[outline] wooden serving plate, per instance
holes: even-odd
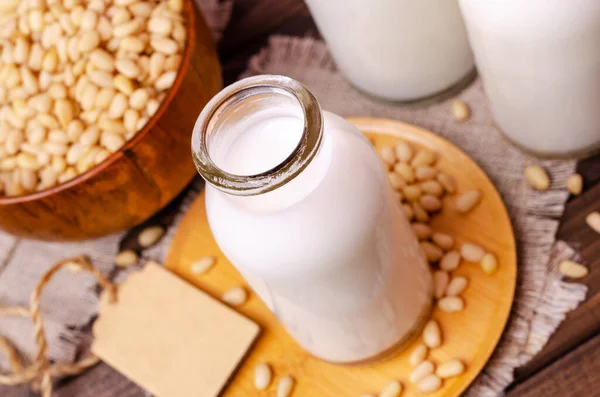
[[[424,129],[398,121],[370,118],[348,118],[372,139],[378,149],[403,139],[418,147],[425,147],[439,153],[438,167],[455,177],[459,192],[478,188],[483,194],[482,202],[468,215],[459,215],[454,207],[454,197],[445,195],[443,211],[432,219],[433,230],[448,232],[455,236],[459,244],[466,240],[480,244],[498,257],[500,265],[498,272],[492,276],[485,275],[477,264],[463,263],[452,275],[466,275],[470,281],[469,286],[463,294],[467,308],[461,313],[445,313],[435,309],[433,316],[442,325],[443,345],[428,355],[437,365],[451,358],[460,358],[468,367],[462,376],[444,381],[443,388],[429,396],[457,397],[464,391],[480,372],[491,355],[501,336],[510,312],[516,284],[516,252],[515,241],[508,214],[498,193],[486,174],[462,151],[447,141]],[[367,393],[375,395],[392,379],[400,380],[404,386],[403,396],[417,396],[416,388],[407,381],[412,370],[407,358],[417,342],[392,359],[368,365],[352,367],[329,364],[313,357],[299,347],[286,332],[275,317],[255,295],[251,295],[250,300],[238,310],[264,328],[262,334],[222,396],[274,396],[277,378],[283,375],[291,375],[298,381],[292,397],[328,397],[359,396]],[[206,217],[203,194],[201,194],[189,210],[176,235],[166,261],[167,267],[215,297],[219,297],[227,289],[245,284],[242,278],[219,250],[211,234]],[[270,362],[276,378],[266,391],[256,391],[253,385],[254,367],[261,362]],[[197,277],[190,272],[190,264],[204,255],[215,255],[218,259],[217,264],[206,274]]]

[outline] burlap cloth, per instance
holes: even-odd
[[[449,101],[423,107],[399,107],[371,100],[358,93],[338,74],[324,43],[315,40],[283,37],[272,37],[267,48],[251,59],[246,75],[266,73],[287,75],[306,84],[319,100],[323,108],[341,115],[372,116],[394,118],[422,126],[444,137],[463,149],[487,172],[500,192],[509,211],[518,242],[518,284],[511,318],[500,343],[492,358],[466,395],[482,397],[500,395],[513,378],[513,370],[527,361],[542,348],[568,312],[585,298],[586,288],[579,284],[563,282],[555,268],[561,259],[574,257],[574,252],[564,243],[555,241],[554,237],[567,195],[564,183],[567,176],[574,172],[575,163],[571,161],[542,161],[554,181],[549,191],[537,192],[528,187],[522,176],[523,166],[535,161],[509,145],[499,134],[493,123],[480,82],[476,81],[458,96],[472,107],[473,117],[466,123],[456,123],[451,116]],[[86,253],[105,271],[110,271],[121,234],[81,244],[51,244],[20,240],[0,233],[0,304],[27,304],[28,296],[39,277],[54,261],[72,253]],[[59,275],[43,298],[44,317],[50,342],[50,354],[53,359],[69,361],[74,359],[89,329],[89,323],[95,312],[97,299],[91,278]],[[30,354],[33,349],[32,333],[28,325],[20,319],[0,319],[0,333],[9,336],[21,350]],[[143,254],[147,258],[163,259],[181,218],[201,187],[200,181],[196,180],[182,203],[174,224],[159,244]]]

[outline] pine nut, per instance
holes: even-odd
[[[459,359],[453,359],[439,365],[436,371],[436,375],[441,379],[445,379],[458,376],[462,374],[465,370],[465,366]]]
[[[388,174],[388,180],[392,188],[397,191],[402,189],[406,187],[406,183],[402,177],[396,173],[395,172],[391,172],[389,173]]]
[[[151,226],[146,228],[140,232],[137,239],[138,243],[142,248],[146,248],[151,246],[155,244],[163,235],[165,231],[162,226]]]
[[[178,54],[176,54],[168,57],[165,62],[165,70],[177,72],[181,64],[182,60],[182,56]]]
[[[436,161],[436,155],[432,152],[425,150],[421,150],[416,153],[411,162],[412,167],[427,166],[433,165]]]
[[[429,219],[429,214],[423,208],[419,203],[415,202],[413,203],[412,203],[414,214],[415,217],[417,221],[422,222],[427,222]]]
[[[461,312],[464,308],[464,302],[462,298],[457,296],[448,296],[441,298],[438,302],[438,306],[442,311],[451,313],[454,312]]]
[[[111,119],[118,119],[122,118],[127,108],[128,103],[128,99],[125,95],[121,93],[117,93],[113,98],[108,110],[108,117]]]
[[[442,298],[445,294],[448,286],[449,280],[449,274],[444,271],[435,271],[433,274],[434,296],[438,299]]]
[[[477,190],[472,190],[459,195],[456,199],[456,207],[459,212],[465,214],[469,212],[480,202],[481,196],[481,192]]]
[[[423,182],[419,184],[420,189],[425,193],[440,197],[444,194],[444,189],[440,182],[439,182],[435,180],[429,180]]]
[[[432,234],[431,228],[426,224],[420,223],[412,223],[411,225],[416,235],[419,240],[427,240]]]
[[[163,17],[151,17],[148,22],[148,29],[150,32],[166,36],[170,33],[173,27],[170,19]]]
[[[432,167],[428,166],[419,166],[415,168],[415,176],[417,180],[422,181],[431,180],[435,178],[438,172],[438,170]]]
[[[476,244],[472,243],[463,243],[461,247],[461,254],[464,259],[470,262],[481,262],[485,254],[485,250],[480,246]]]
[[[493,275],[497,270],[498,266],[498,262],[496,258],[493,254],[489,253],[486,253],[481,260],[480,264],[482,269],[485,273],[489,275]]]
[[[148,101],[149,97],[148,92],[146,89],[141,88],[136,90],[131,94],[131,95],[129,99],[129,105],[133,108],[137,110],[139,110],[143,109],[146,105]]]
[[[414,367],[415,367],[425,360],[428,354],[428,347],[424,344],[421,343],[412,351],[409,357],[409,363]]]
[[[418,201],[421,197],[421,191],[419,187],[415,185],[410,185],[403,188],[402,192],[405,198],[409,201],[414,202]]]
[[[276,397],[287,397],[291,396],[294,386],[295,382],[293,378],[290,376],[285,376],[281,378],[280,379],[278,383],[276,393]]]
[[[393,166],[396,161],[396,158],[393,149],[387,146],[380,149],[380,157],[384,163],[389,167]],[[154,60],[154,55],[151,58],[151,71],[150,75],[153,76],[152,70],[154,63],[159,63],[159,59]],[[164,63],[164,57],[160,65],[162,68],[162,63]],[[154,53],[159,54],[161,53]],[[158,55],[156,57],[158,58]]]
[[[550,185],[550,179],[546,171],[542,167],[538,166],[527,166],[524,171],[525,177],[528,182],[533,188],[537,190],[544,191],[548,189]]]
[[[435,212],[441,210],[442,206],[442,202],[441,201],[437,196],[427,194],[420,197],[420,203],[422,207],[426,210],[430,212]]]
[[[256,366],[254,373],[254,385],[257,390],[265,390],[270,384],[272,380],[272,372],[270,366],[266,363],[261,363]]]
[[[413,183],[415,179],[414,171],[412,167],[409,165],[405,163],[398,163],[394,165],[394,172],[395,172],[404,178],[404,180],[408,183]]]
[[[115,62],[115,66],[118,72],[127,77],[132,78],[136,77],[140,74],[140,70],[135,61],[129,59],[120,59]]]
[[[395,154],[397,158],[400,162],[408,163],[411,159],[414,153],[412,148],[408,143],[401,141],[396,144],[394,150],[395,150]]]
[[[138,255],[135,251],[131,250],[125,250],[118,253],[115,259],[115,263],[117,266],[124,267],[128,267],[133,265],[137,263],[139,259]]]
[[[102,49],[95,49],[90,55],[90,62],[98,69],[110,72],[115,68],[115,62],[113,56],[106,51]]]
[[[452,249],[454,245],[454,238],[446,233],[434,232],[432,235],[432,241],[442,249],[445,251],[448,251]]]
[[[446,296],[459,296],[467,288],[468,284],[468,278],[461,276],[456,276],[458,277],[453,277],[448,286],[446,290]]]
[[[177,75],[177,71],[168,71],[163,74],[156,80],[155,84],[155,88],[158,90],[166,90],[170,88],[173,84],[175,80]]]
[[[215,264],[216,260],[216,258],[212,256],[205,256],[192,263],[190,267],[191,272],[195,275],[200,275],[205,273]]]
[[[173,40],[166,38],[154,38],[156,39],[151,39],[150,44],[152,48],[156,51],[160,52],[167,55],[171,55],[175,54],[178,50],[178,43]]]
[[[128,133],[133,133],[137,132],[137,122],[138,122],[140,118],[139,114],[136,110],[132,109],[127,109],[123,117],[123,124]]]
[[[402,391],[402,384],[395,380],[387,384],[382,390],[379,395],[379,397],[397,397],[401,395]]]
[[[93,30],[91,30],[84,33],[80,38],[78,44],[78,51],[81,53],[86,53],[94,49],[98,46],[100,42],[100,38],[97,32]]]
[[[451,104],[452,114],[455,119],[456,120],[460,122],[468,120],[470,115],[470,110],[469,106],[465,103],[459,100],[453,100]]]
[[[441,346],[442,340],[441,332],[440,328],[438,324],[435,320],[430,320],[424,328],[423,333],[423,341],[426,346],[430,348],[436,348]]]
[[[567,187],[570,193],[574,195],[578,195],[581,194],[583,187],[583,180],[581,175],[579,174],[574,174],[570,176],[569,176],[567,180]]]
[[[600,212],[596,211],[593,212],[588,214],[585,219],[587,225],[596,232],[600,234]]]
[[[428,262],[433,263],[437,262],[442,258],[444,254],[442,250],[435,245],[429,242],[424,241],[420,243],[421,248],[423,251],[428,261]]]
[[[440,389],[442,385],[442,380],[436,375],[432,374],[427,376],[420,381],[417,385],[417,392],[424,394],[432,393]]]
[[[589,271],[586,267],[576,262],[568,260],[564,260],[559,263],[559,272],[563,275],[575,279],[582,278],[588,275]]]
[[[235,307],[243,305],[248,299],[248,295],[245,289],[241,287],[235,287],[230,289],[223,294],[221,298],[223,301],[231,306]]]
[[[414,369],[409,376],[409,381],[412,383],[416,383],[418,382],[427,376],[432,374],[435,372],[435,368],[434,364],[430,361],[426,360],[417,365]]]

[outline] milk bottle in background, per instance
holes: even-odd
[[[433,96],[444,91],[455,91],[470,81],[474,75],[474,63],[457,0],[306,0],[312,15],[332,54],[337,66],[351,84],[366,93],[391,101],[413,101]]]
[[[485,0],[460,0],[461,9],[466,23],[478,70],[483,82],[497,125],[509,139],[524,149],[542,155],[560,156],[583,155],[600,146],[600,0]]]
[[[388,184],[385,172],[372,145],[352,124],[329,112],[322,112],[317,101],[306,88],[294,80],[281,76],[257,76],[240,81],[224,89],[202,111],[195,126],[192,141],[194,158],[200,174],[206,179],[206,208],[211,229],[220,248],[301,346],[317,357],[334,363],[353,363],[380,358],[395,351],[420,330],[429,313],[432,296],[430,273],[415,236]]]

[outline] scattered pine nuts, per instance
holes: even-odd
[[[416,235],[419,240],[427,240],[432,235],[432,231],[430,227],[426,224],[422,223],[412,223],[411,225]]]
[[[142,248],[146,248],[151,246],[155,244],[164,234],[165,230],[162,226],[151,226],[146,228],[140,232],[137,239],[138,243]]]
[[[276,397],[287,397],[291,396],[295,383],[294,379],[290,376],[285,376],[281,378],[280,379],[277,386]]]
[[[247,301],[248,297],[247,291],[241,287],[235,287],[228,290],[222,295],[221,299],[223,301],[231,306],[236,307],[243,305]]]
[[[442,270],[438,271],[433,272],[434,297],[438,299],[442,298],[445,294],[448,286],[449,280],[449,274]]]
[[[421,248],[424,252],[425,256],[430,263],[434,263],[439,261],[443,256],[444,254],[442,250],[438,247],[430,242],[425,241],[420,243]]]
[[[384,163],[388,168],[392,167],[396,161],[396,157],[394,153],[394,150],[390,147],[386,146],[380,149],[380,157]]]
[[[205,256],[192,263],[190,267],[191,273],[195,275],[200,275],[205,273],[216,263],[216,258],[212,256]]]
[[[440,269],[447,271],[452,271],[458,268],[460,264],[461,256],[459,252],[455,250],[447,252],[440,261]]]
[[[387,384],[382,390],[379,395],[379,397],[397,397],[401,395],[402,391],[402,384],[399,382],[394,380]]]
[[[489,275],[493,275],[497,270],[498,266],[498,262],[496,256],[490,253],[486,253],[481,260],[480,264],[482,269],[485,273]]]
[[[432,393],[440,389],[442,385],[442,381],[436,374],[431,374],[422,379],[417,385],[417,389],[419,393],[423,394]]]
[[[409,363],[414,367],[415,367],[425,360],[428,354],[428,347],[424,344],[420,343],[411,353],[409,359]]]
[[[457,296],[447,296],[442,298],[438,302],[438,306],[442,311],[450,313],[455,312],[461,312],[464,308],[464,302],[462,298]]]
[[[261,390],[265,390],[270,384],[272,380],[272,372],[270,366],[266,363],[261,363],[256,366],[254,374],[254,385],[256,389]]]
[[[528,182],[533,188],[537,190],[544,191],[548,189],[550,185],[550,179],[546,171],[540,166],[534,165],[536,166],[529,166],[525,168],[524,173],[525,177]]]
[[[576,262],[568,260],[564,260],[559,263],[559,272],[563,275],[575,279],[582,278],[588,275],[589,271],[586,267]]]
[[[472,190],[459,195],[456,199],[456,207],[459,212],[465,214],[469,212],[480,202],[481,196],[481,192],[477,190]]]
[[[426,150],[421,150],[416,153],[411,162],[412,167],[424,166],[428,166],[433,165],[436,161],[436,156],[433,152]]]
[[[594,211],[586,216],[585,220],[588,226],[591,228],[596,232],[600,234],[600,212],[596,211]]]
[[[426,360],[417,365],[414,369],[409,376],[409,381],[412,383],[416,383],[418,382],[427,376],[432,374],[435,372],[435,368],[434,364],[430,361]]]
[[[454,238],[448,234],[444,233],[436,232],[432,234],[432,241],[445,251],[447,251],[451,250],[454,245]]]
[[[135,251],[131,250],[125,250],[120,252],[119,252],[115,258],[115,263],[117,266],[124,267],[132,266],[132,265],[136,264],[139,258],[138,254]]]
[[[468,279],[462,276],[458,276],[452,278],[446,290],[446,296],[459,296],[467,288],[468,284]]]
[[[436,348],[441,346],[442,340],[441,331],[437,322],[433,319],[428,322],[424,328],[422,336],[423,337],[423,341],[426,346],[430,348]]]
[[[476,244],[472,243],[463,243],[461,247],[461,254],[464,259],[470,262],[474,262],[476,263],[481,262],[485,254],[485,250],[480,246]]]
[[[403,141],[399,141],[395,146],[395,154],[398,160],[398,161],[407,163],[411,160],[414,153],[412,147],[407,143]]]
[[[468,120],[470,116],[470,109],[468,105],[464,102],[460,100],[456,99],[452,101],[451,106],[452,114],[455,119],[460,122]]]
[[[439,378],[444,379],[455,377],[461,374],[465,371],[465,366],[459,359],[453,359],[439,365],[436,371],[436,374]]]
[[[581,175],[576,173],[568,177],[567,182],[567,187],[570,193],[574,195],[580,195],[583,189],[583,179]]]

